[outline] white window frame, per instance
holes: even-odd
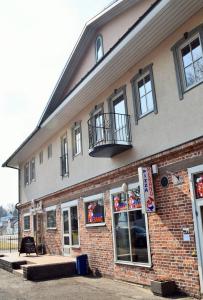
[[[176,74],[177,83],[179,95],[179,99],[183,101],[184,95],[184,94],[194,88],[203,83],[203,78],[201,81],[197,82],[192,85],[188,87],[186,85],[186,81],[185,77],[183,64],[182,60],[181,49],[185,47],[186,45],[190,44],[192,40],[198,37],[199,37],[201,48],[203,54],[203,24],[201,24],[192,30],[192,31],[184,33],[183,37],[177,42],[172,46],[171,50],[173,53],[174,62]]]
[[[152,266],[151,257],[150,242],[149,237],[148,218],[147,214],[145,214],[145,223],[146,229],[147,245],[148,259],[148,263],[133,262],[117,260],[116,244],[115,231],[114,213],[113,206],[112,196],[117,193],[121,193],[123,192],[121,187],[119,187],[110,190],[110,201],[112,220],[112,229],[113,239],[114,257],[114,263],[119,264],[130,265],[135,266],[139,266],[149,268]],[[138,187],[139,186],[139,182],[137,182],[128,185],[128,190],[134,189]],[[141,208],[139,209],[135,209],[129,211],[141,210]],[[127,213],[129,210],[126,210]]]
[[[45,208],[46,214],[46,229],[49,230],[56,230],[57,227],[56,218],[57,220],[56,211],[57,206],[55,205],[53,206],[47,207]],[[52,211],[55,211],[55,220],[56,226],[54,227],[48,227],[48,222],[47,213]]]
[[[63,212],[63,211],[75,206],[77,207],[78,223],[78,244],[76,245],[70,245],[70,248],[80,248],[80,227],[79,212],[78,199],[73,200],[69,201],[68,201],[61,204],[61,211],[63,215]],[[61,228],[63,234],[63,216],[61,218]],[[70,222],[68,227],[72,229],[70,225]],[[63,242],[63,248],[64,246],[64,240]]]
[[[27,213],[23,215],[23,231],[26,232],[30,231],[31,229],[31,214],[29,213]],[[25,223],[24,219],[25,217],[29,217],[30,222],[29,223],[29,229],[25,229]]]
[[[83,198],[84,209],[85,221],[85,226],[88,227],[93,227],[106,226],[105,217],[106,213],[105,213],[104,196],[104,194],[102,193],[94,195],[93,195],[86,197]],[[89,224],[86,223],[86,204],[95,200],[96,201],[101,199],[103,199],[104,213],[104,222]]]

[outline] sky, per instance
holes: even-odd
[[[0,158],[0,166],[6,160],[35,128],[65,64],[86,22],[99,12],[112,1],[108,0],[40,0],[0,0],[0,113],[0,139],[1,143]],[[0,205],[6,206],[10,203],[18,203],[18,189],[17,170],[0,167]]]

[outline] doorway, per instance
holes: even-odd
[[[79,245],[79,238],[78,219],[78,209],[77,205],[72,205],[74,206],[67,206],[62,208],[62,241],[63,251],[63,255],[66,256],[71,254],[71,248],[74,247],[78,247]]]
[[[193,216],[194,222],[195,235],[197,251],[198,261],[198,265],[200,281],[201,293],[203,293],[203,165],[199,165],[199,166],[191,168],[188,169],[188,171],[190,182],[190,188],[192,199]]]

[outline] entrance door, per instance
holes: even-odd
[[[63,239],[63,254],[66,255],[70,255],[70,249],[75,246],[75,247],[79,246],[78,226],[78,217],[77,206],[71,206],[73,207],[68,207],[63,209],[62,212],[62,219]]]
[[[198,264],[199,274],[200,278],[201,292],[203,292],[203,165],[201,165],[196,167],[188,169],[190,180],[190,190],[192,195],[193,213],[195,232],[196,243],[198,260]]]

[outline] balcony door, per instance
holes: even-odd
[[[126,101],[123,95],[119,96],[119,97],[112,101],[112,109],[113,115],[112,113],[113,129],[113,138],[115,142],[120,144],[126,142],[128,138],[127,121],[126,117],[127,113]]]

